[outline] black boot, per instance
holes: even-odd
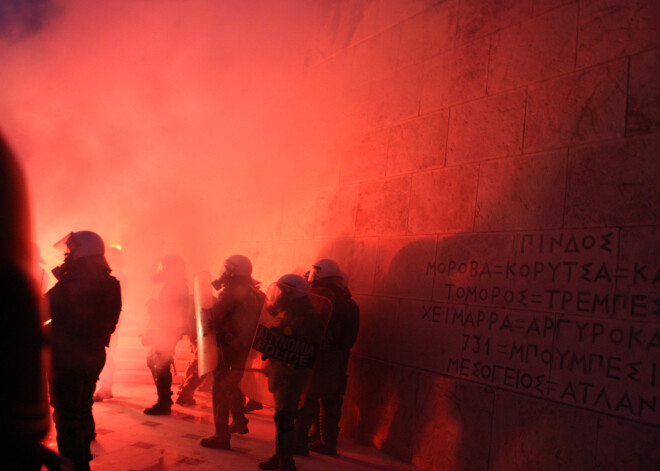
[[[280,465],[279,462],[279,458],[277,454],[275,454],[270,457],[267,461],[261,462],[258,464],[259,469],[266,470],[275,470],[279,469]]]
[[[227,450],[231,450],[230,441],[228,438],[223,438],[217,435],[210,436],[212,437],[205,438],[200,441],[200,445],[203,447],[216,449]]]
[[[158,397],[158,401],[151,407],[144,410],[145,415],[171,415],[172,398],[171,400],[172,393],[171,390],[171,374],[162,374],[159,371],[156,381],[156,385]]]
[[[244,412],[247,413],[254,411],[263,409],[263,405],[259,402],[252,399],[249,399],[247,403],[244,408]]]
[[[303,427],[296,426],[294,434],[294,439],[293,456],[309,456],[308,440],[308,436]]]
[[[320,439],[314,442],[309,445],[309,450],[326,455],[331,456],[337,455],[336,442],[339,430],[338,424],[337,424],[323,413],[319,417],[319,429]]]
[[[187,394],[182,390],[180,392],[176,401],[176,404],[186,406],[192,406],[196,405],[196,401],[192,395]]]
[[[232,421],[232,423],[228,426],[228,430],[230,434],[234,434],[235,433],[241,435],[247,434],[249,430],[248,429],[247,425],[248,421],[247,420],[244,422]]]
[[[276,425],[276,448],[279,461],[279,467],[280,471],[296,471],[296,468],[293,456],[294,448],[294,428],[295,414],[293,414],[282,412],[278,412],[275,419]]]
[[[308,436],[309,430],[314,420],[316,413],[318,410],[318,401],[307,399],[299,409],[295,423],[294,445],[293,452],[294,456],[309,456],[309,451],[308,446],[309,440]]]
[[[330,456],[336,456],[337,454],[336,443],[330,443],[319,440],[309,445],[309,449],[314,452]]]
[[[171,415],[171,402],[156,402],[152,407],[144,409],[144,414],[149,415]]]
[[[172,395],[171,388],[172,380],[172,376],[169,362],[165,365],[160,365],[154,362],[150,367],[157,391],[158,401],[152,407],[144,409],[144,413],[148,415],[171,415]]]

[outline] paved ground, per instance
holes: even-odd
[[[210,392],[200,392],[196,393],[197,405],[193,407],[174,406],[172,416],[148,416],[143,414],[143,409],[155,402],[155,387],[151,385],[115,386],[114,398],[94,405],[94,414],[97,426],[97,439],[92,445],[93,460],[91,464],[94,471],[219,470],[257,470],[258,462],[266,459],[274,453],[275,428],[273,422],[273,410],[268,408],[248,414],[249,420],[249,433],[245,435],[234,435],[232,439],[232,451],[224,451],[202,448],[199,444],[200,439],[213,434]],[[296,457],[297,468],[302,471],[347,470],[385,470],[412,471],[417,468],[399,462],[381,453],[373,447],[357,445],[345,437],[340,437],[339,456],[329,457],[313,453],[308,457]],[[45,442],[48,447],[56,449],[54,426]]]

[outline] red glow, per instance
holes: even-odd
[[[225,257],[233,253],[246,253],[254,259],[255,277],[266,282],[295,269],[302,271],[316,256],[322,245],[294,251],[283,257],[258,242],[267,238],[290,238],[282,218],[290,214],[297,226],[313,230],[316,215],[313,206],[317,194],[336,184],[338,173],[329,156],[314,151],[336,138],[336,123],[347,126],[346,120],[330,119],[340,97],[327,96],[328,88],[306,77],[304,40],[313,28],[312,13],[282,2],[265,2],[249,7],[212,1],[196,2],[194,9],[179,2],[64,2],[39,31],[16,40],[0,39],[0,83],[0,125],[22,159],[29,181],[34,212],[36,240],[49,271],[62,256],[51,246],[71,230],[93,229],[104,237],[107,246],[121,245],[127,258],[129,285],[124,314],[140,315],[152,289],[147,279],[164,253],[179,253],[185,258],[189,277],[202,270],[218,273]]]

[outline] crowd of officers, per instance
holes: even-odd
[[[310,450],[335,456],[350,350],[356,340],[359,326],[359,310],[347,286],[347,279],[333,259],[319,259],[306,275],[287,274],[279,278],[267,296],[252,277],[252,262],[244,255],[233,255],[225,260],[223,273],[212,283],[217,292],[212,307],[205,312],[211,322],[205,327],[214,331],[217,348],[217,365],[212,373],[212,398],[215,433],[200,442],[202,447],[229,450],[232,433],[248,433],[244,395],[239,387],[261,317],[270,316],[270,332],[315,346],[315,362],[312,368],[286,362],[265,352],[260,356],[275,410],[275,454],[258,465],[261,470],[295,470],[294,455],[308,455]],[[117,325],[122,307],[120,284],[106,261],[104,241],[92,231],[71,232],[58,243],[65,253],[64,263],[52,271],[58,281],[46,294],[50,316],[49,324],[52,352],[52,366],[49,381],[59,453],[74,471],[90,470],[90,445],[96,434],[92,406],[97,381],[106,361],[106,348]],[[177,254],[164,257],[152,281],[161,285],[158,297],[147,303],[151,326],[142,336],[143,344],[150,346],[147,362],[156,386],[157,402],[143,411],[149,415],[170,415],[172,404],[172,369],[176,343],[187,333],[195,344],[197,328],[183,260]],[[195,354],[177,401],[181,404],[194,404],[193,393],[202,380],[197,373]],[[330,308],[325,319],[314,300],[323,299]]]

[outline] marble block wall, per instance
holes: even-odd
[[[319,97],[331,90],[341,98],[332,105],[346,125],[330,144],[315,153],[330,156],[335,164],[323,177],[323,194],[313,195],[316,225],[305,230],[295,227],[296,207],[286,209],[278,240],[261,240],[252,256],[293,258],[302,265],[319,255],[335,258],[349,274],[350,286],[362,309],[361,332],[353,353],[341,431],[427,470],[660,470],[660,261],[660,2],[653,0],[338,0],[319,4],[317,32],[310,40],[303,83]]]

